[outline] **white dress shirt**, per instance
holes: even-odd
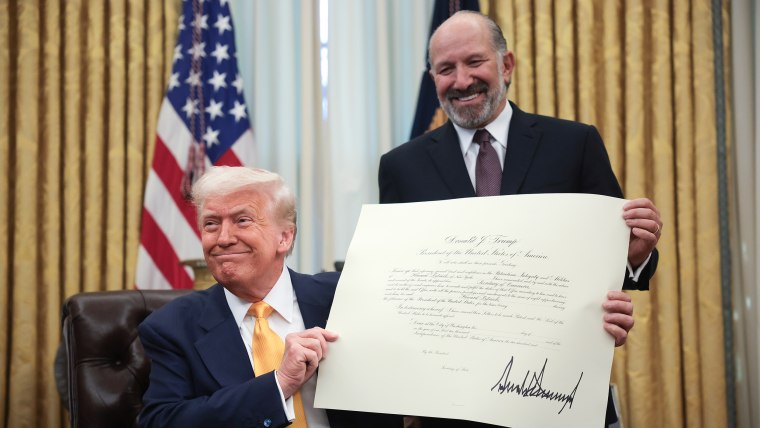
[[[279,278],[274,286],[263,300],[271,306],[274,310],[268,318],[269,325],[283,340],[288,333],[304,331],[305,327],[287,267],[283,265],[283,270]],[[241,337],[245,345],[252,367],[254,363],[252,352],[253,331],[256,319],[246,314],[252,303],[239,298],[225,288],[224,291],[227,302],[240,331]],[[325,409],[314,409],[314,399],[316,387],[316,374],[300,388],[302,401],[308,426],[312,428],[330,428]],[[295,420],[295,414],[292,397],[285,400],[281,389],[278,383],[285,413],[290,421]]]

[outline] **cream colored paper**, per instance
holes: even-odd
[[[582,194],[548,194],[487,197],[420,203],[364,206],[348,254],[326,327],[341,334],[319,367],[315,407],[472,420],[511,427],[603,426],[614,344],[614,340],[603,330],[603,304],[608,290],[620,290],[625,271],[629,231],[622,218],[622,199]]]

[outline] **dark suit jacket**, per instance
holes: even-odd
[[[144,396],[144,408],[139,419],[140,427],[216,427],[227,426],[250,427],[282,427],[288,424],[282,405],[273,372],[255,377],[237,325],[227,304],[222,286],[218,284],[206,290],[177,298],[149,316],[139,327],[140,338],[151,363],[150,384]],[[300,274],[290,270],[292,282],[306,328],[325,327],[338,279],[338,273],[325,273],[312,276]],[[400,416],[368,414],[327,410],[331,428],[367,426],[383,427],[402,427],[402,420]]]
[[[501,195],[547,193],[588,193],[622,198],[623,194],[610,164],[609,158],[600,135],[593,126],[524,112],[511,102],[513,113],[509,129],[506,155],[504,161]],[[381,157],[379,169],[379,190],[381,203],[396,203],[428,201],[472,197],[476,195],[465,165],[455,128],[450,121],[445,124],[392,150]],[[624,272],[623,289],[649,290],[649,282],[657,266],[658,254],[655,250],[636,283]],[[454,420],[423,418],[423,428],[446,428],[485,427],[490,425]],[[617,420],[610,398],[606,418],[607,425]]]
[[[513,113],[510,125],[501,188],[501,195],[545,193],[589,193],[622,198],[623,194],[611,167],[609,159],[600,135],[593,126],[524,112],[512,103]],[[379,169],[379,190],[381,203],[418,202],[471,197],[476,196],[466,168],[454,126],[450,121],[440,127],[392,150],[381,157]],[[623,288],[645,290],[649,288],[649,281],[656,268],[658,257],[656,250],[636,283],[625,275]]]

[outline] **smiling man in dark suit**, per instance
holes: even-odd
[[[337,340],[337,334],[324,329],[338,280],[336,272],[311,275],[299,274],[285,267],[285,259],[292,248],[296,233],[295,197],[278,175],[267,171],[238,167],[212,167],[193,187],[193,199],[197,209],[205,261],[218,283],[206,290],[178,298],[152,314],[139,327],[140,338],[151,361],[150,384],[144,396],[144,408],[139,418],[141,427],[282,427],[288,425],[313,428],[402,427],[402,418],[398,416],[322,410],[313,408],[317,366],[328,350],[328,343]],[[262,317],[253,307],[263,304],[271,313]],[[268,348],[257,341],[257,336],[277,342]],[[280,347],[274,356],[260,356]],[[273,364],[274,370],[265,368],[265,362]]]
[[[460,11],[443,23],[431,37],[429,47],[430,74],[434,80],[439,101],[450,120],[444,125],[398,147],[382,156],[379,169],[380,203],[418,202],[480,196],[537,193],[590,193],[618,197],[623,196],[599,133],[593,126],[526,113],[506,99],[515,65],[514,54],[509,51],[501,29],[492,20],[477,12]],[[647,290],[657,264],[658,255],[655,247],[660,236],[662,224],[658,210],[648,198],[630,200],[624,206],[622,215],[631,230],[628,255],[629,266],[622,279],[624,289]],[[616,347],[624,344],[633,323],[631,298],[623,292],[610,292],[603,306],[606,312],[603,326],[615,339]],[[482,426],[477,424],[429,418],[423,420],[422,428]],[[608,412],[608,423],[617,419]]]

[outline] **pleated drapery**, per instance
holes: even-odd
[[[132,289],[138,240],[143,188],[155,137],[156,118],[171,64],[179,9],[179,1],[102,1],[4,0],[0,4],[0,211],[0,276],[3,283],[0,300],[0,386],[0,420],[10,427],[57,427],[65,423],[53,373],[53,359],[61,337],[60,310],[64,298],[82,291]]]
[[[489,14],[500,24],[516,57],[516,69],[509,95],[523,110],[597,125],[604,139],[614,169],[627,198],[649,197],[661,211],[664,227],[659,245],[660,261],[650,292],[631,292],[635,306],[635,326],[625,346],[616,350],[612,380],[619,388],[625,427],[720,427],[728,424],[721,284],[721,265],[718,187],[718,138],[716,105],[729,84],[716,81],[715,50],[713,37],[714,19],[722,22],[724,49],[728,49],[730,29],[728,18],[729,1],[722,1],[718,11],[709,0],[650,0],[626,2],[602,0],[518,0],[486,2]]]
[[[650,292],[633,292],[636,324],[626,345],[616,351],[612,379],[620,388],[625,427],[722,427],[728,422],[722,306],[718,167],[719,115],[722,89],[713,34],[716,21],[721,22],[723,47],[728,53],[730,28],[727,0],[648,0],[624,2],[605,0],[494,0],[480,3],[502,26],[516,58],[516,70],[509,95],[523,110],[595,124],[603,136],[615,170],[628,198],[649,196],[661,210],[665,225],[659,247],[661,261]],[[133,286],[143,189],[153,150],[156,120],[172,62],[180,0],[126,0],[105,2],[77,0],[0,0],[0,221],[0,392],[0,424],[11,427],[66,427],[52,368],[60,337],[60,307],[64,298],[82,291],[129,289]],[[331,128],[317,130],[319,142],[292,151],[300,161],[281,161],[307,195],[298,195],[310,207],[302,212],[324,215],[324,229],[314,233],[300,258],[312,264],[332,260],[334,211],[312,201],[333,184],[317,182],[325,171],[336,171],[334,154],[321,148],[342,136]],[[370,144],[375,158],[361,158],[369,172],[361,177],[362,189],[346,189],[370,197],[375,193],[374,172],[380,152],[403,141],[376,130],[371,138],[355,140],[355,144]],[[399,106],[384,98],[374,109],[362,110],[382,117],[366,123],[392,123],[395,135],[407,135],[406,129],[397,130]],[[310,82],[304,105],[319,106],[316,76],[293,74]],[[302,137],[320,127],[318,114],[299,114]],[[417,85],[420,73],[387,72],[395,89],[404,78]],[[276,167],[282,154],[273,142],[257,139]],[[342,100],[341,73],[333,74],[331,100]],[[390,12],[375,30],[392,32],[398,25]],[[349,119],[357,114],[341,101],[332,111]],[[356,29],[344,24],[335,28],[339,37]],[[391,52],[382,45],[377,48],[385,59]],[[722,76],[730,76],[725,53]],[[337,20],[351,10],[331,14]],[[351,234],[341,230],[340,244]],[[426,39],[428,20],[419,34]],[[304,69],[314,69],[315,55]],[[312,37],[304,45],[317,46]]]

